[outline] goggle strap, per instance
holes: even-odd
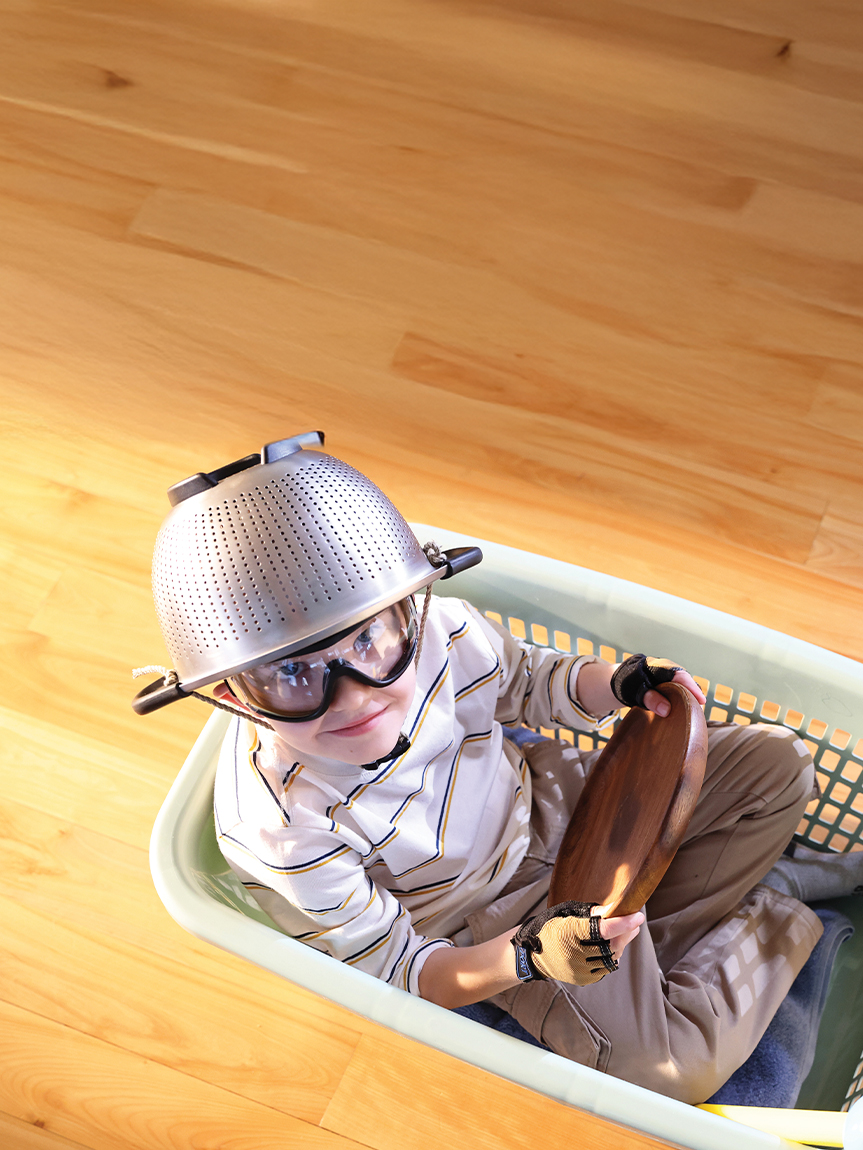
[[[226,703],[196,691],[190,691],[190,695],[216,708],[227,712],[257,724],[268,729],[273,730],[272,724],[248,711],[241,710],[233,705]]]

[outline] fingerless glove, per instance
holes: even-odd
[[[661,684],[672,681],[675,673],[683,668],[667,660],[647,657],[643,654],[634,654],[621,663],[611,677],[610,685],[612,692],[619,702],[629,707],[644,707],[644,697],[647,692]]]
[[[579,986],[585,986],[596,982],[618,967],[610,946],[599,934],[600,917],[590,914],[595,905],[569,901],[552,907],[525,922],[511,940],[516,952],[516,966],[519,979],[525,981],[550,979]]]

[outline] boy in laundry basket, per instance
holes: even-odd
[[[618,665],[522,643],[463,601],[431,595],[431,584],[481,560],[479,550],[423,548],[388,498],[367,477],[322,451],[323,436],[311,433],[267,445],[262,453],[176,484],[154,556],[154,592],[162,631],[176,669],[142,691],[134,704],[141,714],[212,684],[217,701],[238,713],[223,743],[215,787],[216,829],[221,850],[241,881],[278,925],[294,938],[405,990],[449,1008],[491,999],[548,1048],[568,1058],[688,1102],[705,1101],[751,1053],[822,932],[818,917],[794,897],[760,883],[793,835],[814,786],[814,766],[803,743],[783,727],[710,723],[705,783],[682,845],[643,913],[613,918],[584,903],[546,907],[552,864],[595,755],[549,739],[518,747],[503,728],[564,726],[592,732],[623,704],[664,713],[669,704],[653,687],[674,677],[702,704],[705,698],[686,670],[639,654]]]

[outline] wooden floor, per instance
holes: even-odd
[[[298,431],[324,428],[329,448],[376,479],[407,515],[641,581],[863,659],[863,9],[850,0],[382,0],[0,0],[0,407],[2,702],[2,980],[0,984],[0,1146],[41,1150],[483,1147],[566,1146],[619,1148],[654,1145],[380,1030],[185,935],[160,906],[148,876],[147,841],[156,812],[206,714],[194,701],[141,720],[130,711],[131,667],[165,660],[149,593],[149,558],[170,483]]]

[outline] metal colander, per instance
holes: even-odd
[[[216,471],[191,477],[168,491],[174,507],[160,530],[153,557],[153,590],[159,622],[183,691],[187,692],[267,660],[305,648],[403,598],[449,572],[445,566],[433,566],[402,516],[378,487],[354,468],[318,449],[324,442],[320,432],[268,444],[261,452]]]

